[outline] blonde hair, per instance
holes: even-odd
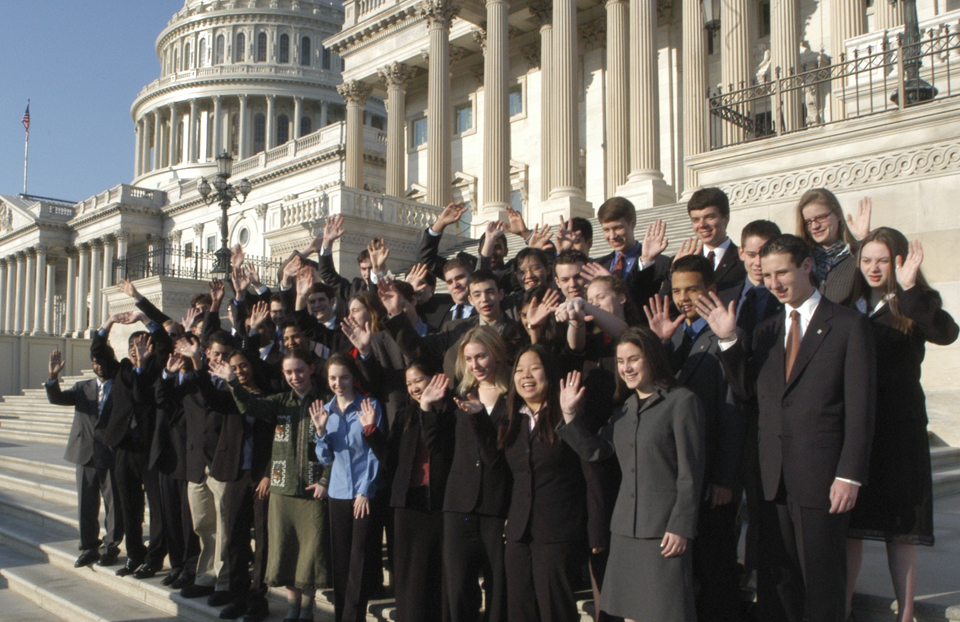
[[[457,389],[460,395],[465,395],[480,384],[467,367],[464,355],[465,346],[473,343],[483,346],[489,354],[497,363],[497,367],[493,381],[500,391],[505,394],[509,389],[510,372],[505,342],[497,331],[487,326],[477,326],[466,332],[459,345],[456,366],[456,375],[461,379]]]
[[[852,252],[855,252],[858,243],[848,226],[840,203],[836,196],[830,190],[823,188],[816,188],[806,191],[801,197],[796,208],[798,236],[802,238],[807,244],[813,247],[818,245],[809,232],[807,228],[803,214],[803,209],[807,206],[813,204],[824,204],[838,220],[838,237],[851,247]]]

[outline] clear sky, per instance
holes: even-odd
[[[131,183],[134,165],[134,125],[129,110],[139,90],[161,75],[154,42],[173,14],[183,7],[184,0],[0,0],[0,19],[4,25],[0,43],[0,194],[15,195],[23,191],[24,129],[21,122],[28,98],[31,102],[31,126],[28,189],[29,194],[79,201],[121,183]]]

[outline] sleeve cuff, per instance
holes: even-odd
[[[102,338],[106,338],[109,334],[109,331],[105,329],[101,328],[97,331],[98,336]]]
[[[721,352],[726,351],[733,347],[737,343],[738,339],[734,337],[734,339],[727,341],[720,340],[718,343]]]
[[[845,478],[837,477],[836,476],[835,480],[840,481],[854,485],[860,487],[861,483],[857,481]]]
[[[322,247],[319,252],[318,254],[323,257],[332,255],[332,248],[330,247]]]
[[[269,292],[269,288],[265,285],[261,285],[257,290],[258,294],[263,295],[264,295]]]
[[[436,232],[431,228],[433,227],[428,227],[427,231],[429,236],[434,237],[440,237],[441,234]]]
[[[146,327],[150,333],[158,332],[162,330],[162,326],[155,322],[151,320],[147,322]]]
[[[375,424],[372,424],[364,426],[363,431],[365,436],[369,436],[373,434],[378,428]]]

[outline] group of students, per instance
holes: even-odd
[[[268,585],[287,588],[287,620],[312,619],[315,591],[333,587],[337,622],[364,621],[369,598],[383,595],[383,531],[399,622],[474,621],[557,622],[579,620],[575,593],[592,586],[598,620],[721,621],[744,619],[743,585],[755,591],[757,620],[841,622],[849,617],[864,538],[886,541],[901,620],[912,620],[917,545],[933,545],[931,468],[920,368],[926,343],[950,344],[959,330],[921,274],[922,247],[891,228],[869,229],[869,198],[848,218],[829,190],[809,190],[797,203],[797,235],[782,234],[776,224],[761,219],[744,226],[738,248],[727,235],[730,207],[720,188],[695,191],[687,206],[695,235],[668,259],[666,228],[660,220],[635,239],[636,213],[630,201],[612,197],[597,212],[610,254],[590,260],[593,226],[581,217],[530,231],[516,211],[488,224],[475,255],[440,256],[443,229],[459,221],[467,207],[451,203],[422,235],[418,261],[401,280],[385,270],[390,248],[377,239],[357,258],[362,278],[343,279],[334,267],[331,249],[344,232],[342,217],[330,216],[318,238],[284,264],[276,293],[234,254],[228,330],[220,321],[226,286],[215,279],[180,323],[164,315],[125,280],[121,285],[138,310],[109,317],[90,346],[97,381],[60,392],[61,354],[50,354],[49,401],[77,406],[67,459],[77,464],[82,553],[76,565],[117,563],[118,544],[125,533],[127,562],[116,574],[151,578],[169,555],[170,573],[162,580],[187,598],[206,597],[227,619],[264,620]],[[107,341],[113,323],[146,325],[130,337],[127,356],[118,362]],[[522,236],[527,247],[507,258],[506,234]],[[744,507],[749,517],[742,568],[737,555]],[[141,542],[145,495],[150,505],[150,544]],[[102,497],[107,506],[107,534],[101,541],[97,515]],[[435,293],[440,278],[449,293]]]

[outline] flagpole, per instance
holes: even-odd
[[[24,167],[24,171],[23,194],[27,194],[28,168],[29,139],[29,127],[27,125],[25,133],[25,146]],[[28,103],[27,110],[29,114],[29,105],[30,101],[28,98]],[[27,123],[29,124],[29,120]]]

